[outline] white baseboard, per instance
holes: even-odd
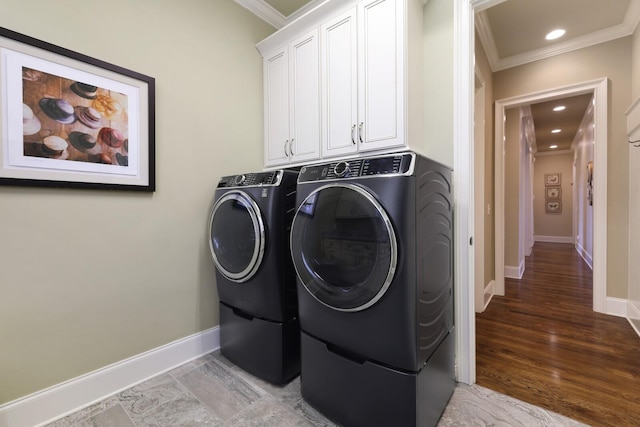
[[[46,424],[95,403],[157,375],[168,371],[180,365],[216,350],[220,345],[219,326],[210,329],[159,347],[43,390],[0,406],[0,427],[8,427],[37,426]]]
[[[585,262],[590,268],[592,271],[593,269],[593,263],[592,254],[590,254],[584,249],[580,243],[576,243],[576,250],[581,257],[582,257]]]
[[[484,301],[483,312],[487,308],[492,298],[495,293],[495,280],[491,280],[484,290]]]
[[[627,305],[627,319],[636,333],[640,336],[640,307],[636,306],[630,299]]]
[[[525,269],[525,261],[523,260],[520,264],[519,266],[511,266],[505,265],[504,268],[504,275],[506,278],[510,278],[519,280],[522,279]]]
[[[620,317],[627,317],[627,299],[616,298],[612,297],[606,297],[606,314],[615,316]]]
[[[574,240],[572,236],[551,236],[535,235],[533,239],[537,242],[560,243],[574,243]]]

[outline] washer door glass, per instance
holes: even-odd
[[[215,265],[219,272],[229,279],[239,283],[249,280],[257,271],[264,255],[265,237],[264,224],[258,207],[249,195],[241,191],[230,191],[218,199],[211,212],[209,224],[210,248]]]
[[[376,303],[389,287],[395,272],[397,261],[397,244],[392,225],[384,209],[370,193],[356,185],[329,184],[313,191],[299,207],[294,218],[291,233],[291,249],[294,265],[299,279],[306,289],[321,303],[340,311],[356,311],[365,309]]]

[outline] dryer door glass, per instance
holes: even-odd
[[[394,275],[397,261],[397,242],[391,223],[384,209],[370,193],[356,185],[331,184],[319,188],[310,194],[297,210],[293,223],[291,234],[291,248],[293,260],[299,279],[307,290],[320,302],[334,309],[344,311],[355,311],[362,310],[376,303],[389,287]]]
[[[230,280],[241,283],[250,279],[258,270],[264,254],[265,239],[264,224],[258,207],[249,195],[241,191],[232,191],[219,198],[212,209],[209,224],[210,248],[216,268],[222,274]]]

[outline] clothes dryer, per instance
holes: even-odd
[[[295,204],[297,171],[278,170],[221,177],[216,189],[214,203],[209,220],[209,240],[211,252],[216,269],[217,288],[220,301],[220,329],[221,353],[235,364],[258,377],[275,384],[285,384],[299,373],[299,323],[298,318],[295,275],[289,253],[289,235]]]
[[[435,425],[453,391],[454,385],[453,294],[453,213],[451,169],[412,152],[406,152],[303,167],[300,172],[297,189],[298,206],[291,230],[291,252],[298,279],[298,296],[302,342],[301,365],[302,396],[313,406],[337,423],[352,426],[399,425]]]

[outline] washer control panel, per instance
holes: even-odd
[[[357,159],[338,161],[326,164],[312,165],[306,166],[301,169],[298,179],[298,183],[329,180],[333,180],[384,175],[404,175],[411,174],[413,170],[413,164],[416,156],[412,153],[403,153],[399,154],[386,155]]]
[[[217,188],[243,187],[254,186],[276,186],[280,184],[282,174],[281,170],[274,171],[242,174],[222,177],[218,183]]]

